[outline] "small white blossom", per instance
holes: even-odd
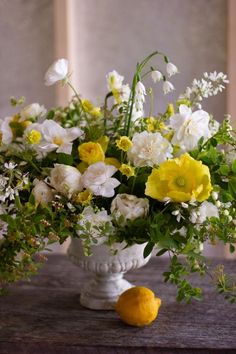
[[[14,162],[10,162],[8,163],[4,163],[4,167],[7,169],[12,170],[18,165],[13,163]]]
[[[170,77],[178,73],[178,69],[174,64],[169,62],[168,64],[167,62],[166,69],[167,73],[169,77]]]
[[[164,81],[163,86],[163,90],[164,94],[167,94],[173,91],[174,91],[175,88],[174,87],[172,83],[168,81]]]
[[[92,245],[100,245],[106,242],[107,241],[107,237],[102,234],[102,232],[98,229],[103,227],[106,223],[109,223],[111,228],[112,228],[111,216],[107,214],[107,210],[103,210],[95,212],[91,207],[86,207],[83,211],[81,217],[81,218],[78,223],[79,224],[83,227],[85,228],[88,223],[90,224],[90,230],[89,230],[91,237],[97,240],[92,242]],[[78,230],[77,233],[79,237],[83,232],[82,230]]]
[[[60,59],[56,61],[50,66],[45,75],[45,84],[46,86],[50,86],[54,84],[59,81],[63,82],[64,81],[67,79],[68,73],[68,60],[66,59]]]
[[[192,211],[190,217],[190,221],[195,224],[202,224],[205,220],[206,222],[207,218],[214,217],[219,218],[219,214],[217,206],[210,202],[206,201],[204,201],[200,206],[198,209]]]
[[[152,71],[151,76],[154,83],[156,83],[162,80],[163,78],[163,76],[161,72],[157,70],[153,70],[155,71]]]

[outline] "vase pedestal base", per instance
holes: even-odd
[[[114,310],[115,305],[120,295],[125,291],[134,286],[123,278],[123,273],[119,274],[110,274],[98,275],[93,279],[87,283],[81,291],[80,300],[81,305],[87,308],[97,310]]]

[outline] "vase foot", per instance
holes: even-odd
[[[80,297],[80,301],[81,305],[87,308],[95,310],[114,310],[114,308],[119,296],[125,291],[134,286],[126,280],[122,278],[123,274],[115,274],[110,275],[108,274],[102,277],[98,276],[94,279],[87,283],[83,289],[82,289]]]

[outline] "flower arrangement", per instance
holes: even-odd
[[[235,132],[230,124],[230,117],[226,116],[221,124],[202,108],[202,99],[219,94],[229,81],[223,73],[204,73],[203,79],[195,80],[176,101],[167,105],[165,113],[154,113],[153,108],[153,91],[144,87],[146,77],[150,76],[155,84],[161,84],[165,95],[175,89],[169,78],[178,73],[177,67],[171,63],[165,54],[154,52],[137,65],[131,87],[123,82],[125,78],[113,70],[106,77],[108,91],[103,104],[96,106],[80,96],[70,82],[67,59],[60,59],[49,68],[45,76],[45,84],[49,86],[58,82],[70,86],[75,95],[66,107],[59,107],[46,112],[45,108],[37,103],[26,106],[13,116],[0,120],[0,145],[0,209],[1,230],[0,251],[0,287],[2,292],[8,283],[34,274],[46,257],[41,252],[54,242],[63,243],[69,236],[81,238],[86,255],[91,255],[91,245],[107,244],[112,248],[114,243],[125,241],[127,245],[147,243],[144,253],[145,258],[155,249],[158,256],[168,253],[171,267],[164,274],[164,280],[177,285],[177,300],[201,299],[201,289],[192,286],[188,277],[192,273],[208,274],[208,262],[202,255],[203,243],[208,240],[213,245],[219,240],[228,245],[231,252],[234,252],[236,216],[236,177]],[[212,276],[217,290],[232,302],[236,299],[236,286],[219,266]],[[11,98],[12,106],[23,105],[24,99]],[[146,101],[150,101],[150,113],[145,116],[144,107]]]

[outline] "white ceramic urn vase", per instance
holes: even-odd
[[[83,251],[82,242],[78,239],[72,238],[71,243],[68,249],[68,255],[71,261],[84,269],[93,273],[93,277],[81,289],[80,301],[81,305],[91,309],[102,310],[112,310],[120,294],[126,290],[133,286],[133,285],[123,278],[123,274],[127,272],[144,266],[149,260],[151,256],[144,258],[143,253],[146,243],[142,244],[136,244],[125,248],[125,243],[117,243],[114,248],[118,251],[114,256],[109,247],[105,245],[92,246],[92,256],[85,256]]]

